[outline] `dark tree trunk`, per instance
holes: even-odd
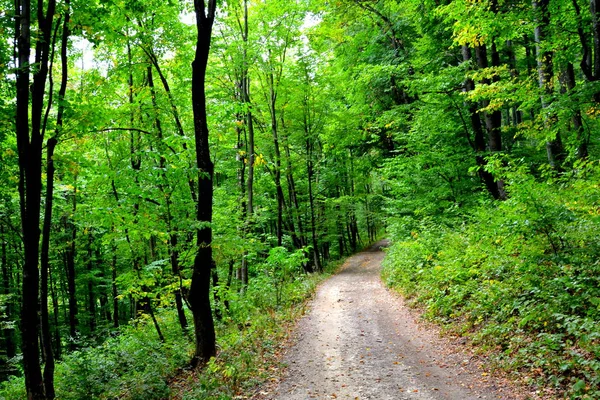
[[[501,129],[501,111],[484,112],[485,128],[487,135],[487,142],[484,137],[483,127],[475,104],[470,104],[469,107],[471,118],[471,123],[474,133],[474,144],[476,153],[476,161],[479,167],[479,174],[487,189],[494,198],[502,200],[507,198],[504,189],[504,183],[500,180],[496,180],[491,173],[485,170],[487,163],[484,153],[488,151],[495,152],[502,150],[500,131]],[[483,44],[475,48],[476,61],[478,68],[483,69],[488,68],[487,51],[486,46]],[[494,44],[492,52],[492,57],[493,63],[499,63],[499,57]],[[464,46],[463,51],[463,59],[466,61],[470,60],[470,50]],[[474,90],[474,82],[469,79],[465,83],[466,91]],[[481,105],[483,109],[489,105],[489,100],[483,100]],[[485,79],[480,83],[485,84],[490,84],[489,80]]]
[[[156,318],[152,304],[152,303],[151,299],[147,298],[146,298],[144,303],[145,305],[146,310],[151,317],[154,326],[158,336],[159,340],[163,343],[165,342],[165,339],[157,319]]]
[[[593,74],[596,80],[600,79],[600,19],[598,13],[598,0],[590,0],[590,10],[592,26],[593,44]],[[595,99],[598,103],[600,95],[600,93],[595,93]]]
[[[286,178],[288,189],[288,194],[290,205],[289,207],[291,216],[291,222],[293,226],[294,218],[298,228],[297,233],[297,248],[301,248],[307,245],[304,227],[302,221],[296,187],[293,172],[289,145],[286,141],[284,145],[286,158]]]
[[[588,157],[588,146],[589,138],[585,136],[585,134],[581,112],[578,107],[574,112],[572,119],[573,127],[576,133],[577,149],[576,148],[577,158],[584,159]],[[573,64],[569,63],[563,75],[567,91],[570,92],[575,88],[576,84]]]
[[[317,272],[322,270],[320,259],[319,249],[317,240],[315,210],[314,195],[313,188],[314,166],[312,158],[313,156],[313,149],[314,145],[308,137],[306,140],[307,162],[307,171],[310,212],[311,228],[311,233],[314,268]]]
[[[45,359],[45,363],[43,375],[47,398],[52,400],[55,396],[54,389],[54,374],[55,364],[53,350],[48,305],[49,289],[49,254],[50,232],[52,221],[53,194],[55,169],[53,160],[55,147],[57,143],[56,138],[52,137],[47,141],[47,158],[45,208],[44,215],[42,235],[40,269],[41,273],[40,296],[41,330],[43,351]]]
[[[502,142],[501,133],[502,117],[501,110],[498,109],[491,112],[486,113],[486,126],[488,134],[488,138],[489,148],[491,152],[497,152],[502,151]],[[500,67],[500,57],[495,43],[493,43],[491,47],[491,67]],[[496,74],[491,81],[495,82],[499,81],[499,77]]]
[[[228,272],[226,286],[225,288],[228,292],[230,288],[232,283],[233,278],[234,266],[235,263],[233,259],[229,261],[228,270]],[[229,301],[227,295],[223,301],[224,306],[227,311],[229,311],[230,307]]]
[[[96,294],[94,288],[95,284],[93,276],[93,262],[94,258],[93,251],[93,236],[90,231],[89,236],[87,260],[88,282],[87,281],[88,297],[88,315],[89,317],[88,324],[90,332],[94,332],[96,328]]]
[[[31,24],[31,7],[30,0],[15,0],[15,35],[16,49],[15,53],[16,75],[16,136],[19,165],[19,192],[24,256],[22,288],[21,327],[21,340],[26,391],[28,399],[46,399],[47,393],[53,396],[54,389],[50,386],[45,389],[40,367],[38,338],[40,330],[38,315],[39,285],[40,225],[42,160],[42,147],[43,141],[42,118],[48,69],[53,17],[55,13],[55,0],[49,0],[45,16],[43,8],[37,8],[37,27],[35,47],[35,60],[36,68],[33,74],[33,83],[30,82]]]
[[[217,268],[214,264],[211,272],[212,280],[213,294],[214,302],[215,316],[219,322],[221,321],[223,316],[221,308],[221,304],[222,304],[219,292],[219,278]]]
[[[284,196],[281,184],[281,156],[279,143],[277,119],[276,116],[276,106],[277,96],[274,77],[272,71],[269,75],[270,95],[269,107],[271,116],[271,128],[274,147],[275,157],[274,179],[276,188],[277,204],[277,216],[276,227],[277,245],[282,247],[283,227],[283,211],[285,203]]]
[[[484,155],[486,151],[486,144],[480,116],[478,112],[477,104],[471,101],[467,101],[467,106],[469,111],[471,126],[474,136],[474,140],[471,142],[476,154],[476,162],[479,168],[478,173],[482,181],[485,185],[487,189],[494,198],[498,198],[499,196],[495,180],[491,173],[485,170],[486,162]],[[466,63],[472,59],[471,50],[468,46],[464,45],[462,48],[463,59]],[[475,90],[475,84],[473,80],[469,78],[465,80],[464,87],[465,92],[469,92]]]
[[[345,238],[343,225],[342,218],[342,213],[340,209],[340,205],[336,204],[335,208],[336,214],[336,224],[338,243],[339,254],[340,258],[346,253],[345,248]],[[340,198],[339,187],[337,189],[337,197]]]
[[[50,294],[52,299],[54,323],[54,353],[55,359],[60,360],[62,355],[62,348],[60,331],[59,312],[60,312],[59,305],[58,295],[56,289],[55,279],[54,279],[52,274],[49,275],[50,283]]]
[[[9,321],[13,319],[13,299],[9,296],[11,293],[11,280],[10,278],[11,272],[9,268],[7,256],[7,247],[5,235],[4,226],[0,224],[0,238],[1,242],[0,251],[1,251],[0,260],[2,264],[2,283],[3,281],[2,294],[6,295],[5,314]],[[16,354],[16,347],[14,333],[14,329],[7,325],[3,330],[6,355],[7,359],[12,359]]]
[[[76,227],[72,222],[67,222],[67,228],[70,228],[71,232],[70,240],[67,246],[65,254],[67,271],[68,302],[69,314],[69,331],[70,335],[69,346],[69,350],[75,350],[76,346],[78,319],[78,309],[76,293],[75,272],[75,256],[76,248],[75,244],[76,236]],[[75,215],[77,204],[77,191],[76,176],[75,178],[72,201],[72,209],[73,215]]]
[[[546,30],[549,25],[550,20],[549,9],[549,0],[534,0],[532,3],[537,23],[534,29],[534,38],[536,46],[537,66],[539,81],[539,86],[542,91],[540,98],[543,113],[549,107],[553,90],[552,80],[554,75],[553,68],[553,53],[543,49],[543,45],[546,35]],[[557,133],[554,139],[547,141],[546,146],[548,161],[551,167],[557,170],[561,170],[563,162],[565,158],[565,154],[560,134]],[[544,124],[546,128],[550,128],[550,117],[544,114]]]
[[[189,296],[189,302],[193,315],[196,347],[192,362],[193,367],[204,363],[216,354],[215,332],[210,301],[210,287],[211,269],[213,265],[212,256],[212,215],[213,179],[214,167],[210,157],[206,104],[205,79],[216,7],[216,0],[209,0],[206,8],[204,0],[194,0],[197,31],[197,43],[194,60],[192,64],[192,105],[194,117],[194,126],[196,150],[196,161],[199,172],[198,187],[197,221],[203,225],[197,229],[197,236],[196,240],[197,252],[194,261],[192,279]]]
[[[178,240],[176,231],[175,233],[171,234],[170,237],[171,254],[170,256],[171,260],[172,272],[179,285],[175,292],[176,307],[178,316],[179,323],[183,331],[187,333],[188,325],[187,319],[183,308],[182,285],[182,280],[179,263],[179,253],[177,249],[177,240]]]
[[[112,296],[113,318],[113,327],[118,329],[119,325],[119,306],[118,301],[117,278],[117,263],[116,246],[113,244],[112,254],[113,253],[111,269],[111,280]]]
[[[182,281],[179,262],[178,239],[178,228],[173,226],[173,216],[171,210],[171,193],[167,193],[162,183],[159,188],[165,198],[166,204],[166,215],[169,232],[168,247],[169,245],[169,256],[171,264],[171,269],[174,279],[177,279],[179,286],[175,291],[176,308],[180,325],[183,331],[187,332],[188,325],[183,306],[181,286]],[[153,81],[152,68],[148,66],[148,84],[150,88],[152,97],[152,101],[155,112],[155,126],[157,130],[159,142],[162,146],[164,140],[161,122],[158,116],[159,112],[158,106],[156,100],[156,95]],[[168,94],[172,110],[180,135],[185,135],[179,119],[179,114],[173,100],[168,83],[160,71],[155,55],[154,58],[154,64],[161,78],[165,90]],[[160,163],[160,169],[164,171],[166,159],[161,154]],[[166,185],[168,183],[165,171],[161,174]],[[188,147],[184,145],[184,150]]]
[[[252,231],[253,219],[254,172],[255,154],[255,139],[252,108],[250,94],[250,83],[248,59],[247,51],[249,30],[248,25],[248,7],[247,0],[244,0],[244,22],[242,36],[244,43],[243,53],[242,80],[242,94],[243,102],[246,108],[247,152],[247,165],[248,171],[247,175],[246,190],[247,197],[246,204],[246,219],[244,229],[244,236],[248,235]],[[248,259],[247,254],[244,254],[241,265],[241,277],[242,289],[248,285]]]
[[[47,399],[55,399],[54,383],[55,358],[54,356],[48,307],[49,287],[49,253],[50,233],[52,222],[52,216],[54,181],[55,167],[53,158],[58,136],[60,135],[63,126],[64,106],[68,77],[68,69],[67,50],[69,31],[68,24],[70,15],[69,10],[70,2],[68,0],[64,3],[66,8],[61,38],[61,84],[59,90],[59,99],[55,137],[50,138],[47,142],[47,158],[45,208],[42,235],[40,267],[41,273],[40,298],[41,330],[44,355],[46,360],[43,373],[45,392]],[[46,29],[52,29],[49,25]],[[50,70],[50,80],[52,78]],[[46,22],[50,24],[50,20]]]

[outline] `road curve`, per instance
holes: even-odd
[[[317,399],[388,400],[421,399],[425,400],[452,399],[464,400],[479,399],[518,399],[514,392],[493,379],[489,374],[473,367],[468,352],[446,352],[448,343],[418,324],[399,298],[384,287],[380,279],[380,268],[384,254],[380,248],[385,242],[379,242],[368,250],[348,258],[340,272],[326,281],[320,286],[307,314],[302,318],[297,327],[294,343],[284,357],[283,363],[288,366],[279,383],[263,389],[256,399],[294,400]]]

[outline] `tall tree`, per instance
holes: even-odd
[[[32,24],[30,0],[16,0],[15,7],[16,74],[16,132],[19,166],[19,190],[24,257],[22,289],[21,329],[22,339],[23,365],[28,399],[45,399],[47,394],[52,398],[54,392],[52,379],[42,379],[39,357],[38,337],[39,333],[38,305],[39,297],[40,217],[42,180],[42,150],[44,137],[43,120],[43,112],[50,57],[52,28],[56,5],[55,0],[49,0],[47,4],[38,0],[37,9],[37,28],[40,32],[35,37],[35,69],[31,68],[30,59],[32,40],[31,30]],[[33,72],[33,83],[30,82],[30,76]]]
[[[205,80],[216,8],[216,0],[209,0],[207,5],[204,0],[194,0],[194,5],[196,16],[197,40],[194,60],[192,64],[192,106],[194,117],[194,127],[198,176],[197,220],[196,244],[197,248],[194,262],[192,279],[189,296],[189,302],[193,314],[196,348],[192,362],[194,366],[207,361],[216,354],[215,333],[210,300],[210,287],[211,269],[213,265],[212,254],[212,218],[213,184],[214,166],[210,156],[208,124],[207,120]]]

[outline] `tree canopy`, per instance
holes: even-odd
[[[424,304],[429,316],[498,350],[497,359],[516,370],[529,368],[530,379],[548,380],[553,389],[581,398],[599,397],[598,260],[599,196],[600,24],[596,1],[539,0],[535,1],[322,0],[142,1],[20,0],[0,6],[0,166],[0,374],[7,394],[35,399],[66,398],[69,373],[85,375],[82,362],[104,346],[118,352],[115,337],[137,338],[145,328],[166,354],[174,343],[194,343],[194,350],[170,353],[179,366],[189,362],[217,371],[213,357],[227,339],[225,326],[243,333],[264,310],[280,310],[303,300],[312,275],[385,234],[392,242],[383,273],[386,280],[416,302]],[[96,376],[80,386],[80,397],[118,396],[118,378]],[[165,373],[139,399],[166,396]]]

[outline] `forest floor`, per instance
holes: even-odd
[[[529,390],[515,386],[499,372],[486,369],[485,356],[477,355],[464,339],[440,336],[439,329],[421,320],[417,311],[407,308],[401,297],[385,288],[380,278],[380,268],[384,254],[380,248],[386,244],[382,240],[367,250],[349,258],[338,273],[321,284],[305,315],[298,324],[288,349],[283,357],[280,378],[259,389],[252,398],[256,400],[271,399],[285,400],[308,399],[398,400],[409,399],[455,399],[459,400],[482,399],[537,399],[536,395]]]

